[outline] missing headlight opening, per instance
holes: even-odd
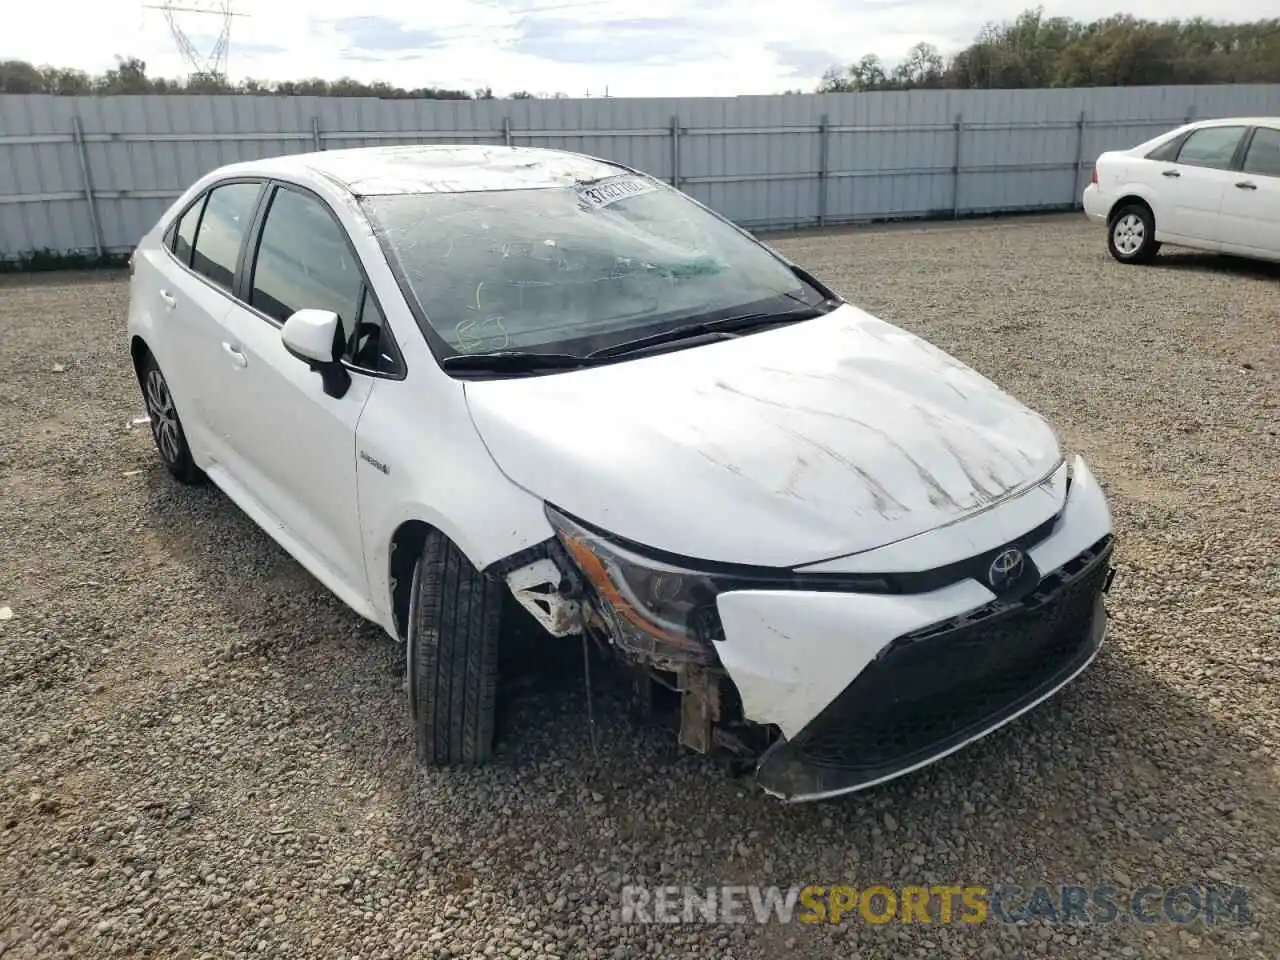
[[[709,576],[642,558],[548,507],[556,538],[498,564],[493,572],[503,577],[514,598],[547,633],[556,637],[583,636],[633,674],[640,711],[649,716],[659,697],[678,697],[679,743],[699,753],[721,752],[743,760],[754,759],[778,737],[775,729],[745,720],[737,692],[719,663],[715,644],[724,638],[715,600],[718,589]]]

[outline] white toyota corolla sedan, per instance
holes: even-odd
[[[1083,191],[1083,207],[1089,218],[1107,227],[1108,247],[1113,257],[1121,262],[1146,263],[1155,257],[1163,243],[1259,259],[1280,261],[1280,118],[1228,118],[1195,122],[1163,134],[1130,149],[1104,152],[1097,160],[1090,182]]]
[[[879,784],[952,753],[1047,699],[1091,664],[1105,638],[1113,527],[1105,495],[1081,457],[1067,455],[1050,424],[989,381],[928,343],[847,303],[811,275],[684,194],[636,170],[577,154],[524,148],[414,146],[323,152],[235,164],[207,174],[170,207],[131,257],[130,348],[165,467],[183,483],[210,479],[342,601],[404,644],[419,757],[428,764],[481,764],[492,754],[499,646],[521,619],[555,643],[597,641],[652,684],[679,692],[680,742],[698,751],[738,755],[768,792],[793,801],[831,796]]]

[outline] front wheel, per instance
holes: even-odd
[[[1155,257],[1161,245],[1155,238],[1154,216],[1149,208],[1140,204],[1129,204],[1115,213],[1108,225],[1108,247],[1113,258],[1124,263],[1148,263]]]
[[[503,585],[482,575],[450,540],[437,531],[429,532],[413,575],[406,645],[408,689],[419,760],[430,766],[480,766],[492,758]]]

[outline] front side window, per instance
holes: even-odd
[[[335,312],[341,321],[345,339],[354,328],[358,316],[363,286],[363,277],[347,244],[345,232],[319,200],[290,189],[279,188],[271,201],[261,233],[251,277],[250,304],[281,323],[299,309],[320,309]]]
[[[1191,133],[1183,143],[1177,158],[1177,163],[1221,169],[1229,168],[1244,130],[1243,126],[1201,128]]]
[[[402,367],[398,349],[387,327],[384,315],[373,293],[366,288],[358,319],[348,339],[344,359],[353,366],[365,370],[388,374],[397,372]]]
[[[1275,177],[1280,177],[1280,129],[1260,127],[1255,130],[1244,160],[1243,172]]]
[[[214,283],[228,290],[232,289],[238,255],[256,204],[261,185],[257,183],[239,182],[215,187],[208,195],[195,239],[191,268]]]
[[[578,354],[690,323],[749,312],[782,311],[821,301],[824,297],[761,246],[671,188],[643,177],[623,174],[588,183],[527,189],[376,196],[361,201],[411,300],[416,300],[439,342],[433,347],[444,356],[513,350]]]

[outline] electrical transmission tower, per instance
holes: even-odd
[[[233,18],[248,15],[234,10],[232,0],[162,0],[156,3],[143,3],[144,8],[160,10],[164,15],[170,32],[179,52],[190,69],[189,79],[225,80]],[[206,54],[196,48],[182,24],[182,17],[197,16],[216,19],[218,28],[212,49]]]

